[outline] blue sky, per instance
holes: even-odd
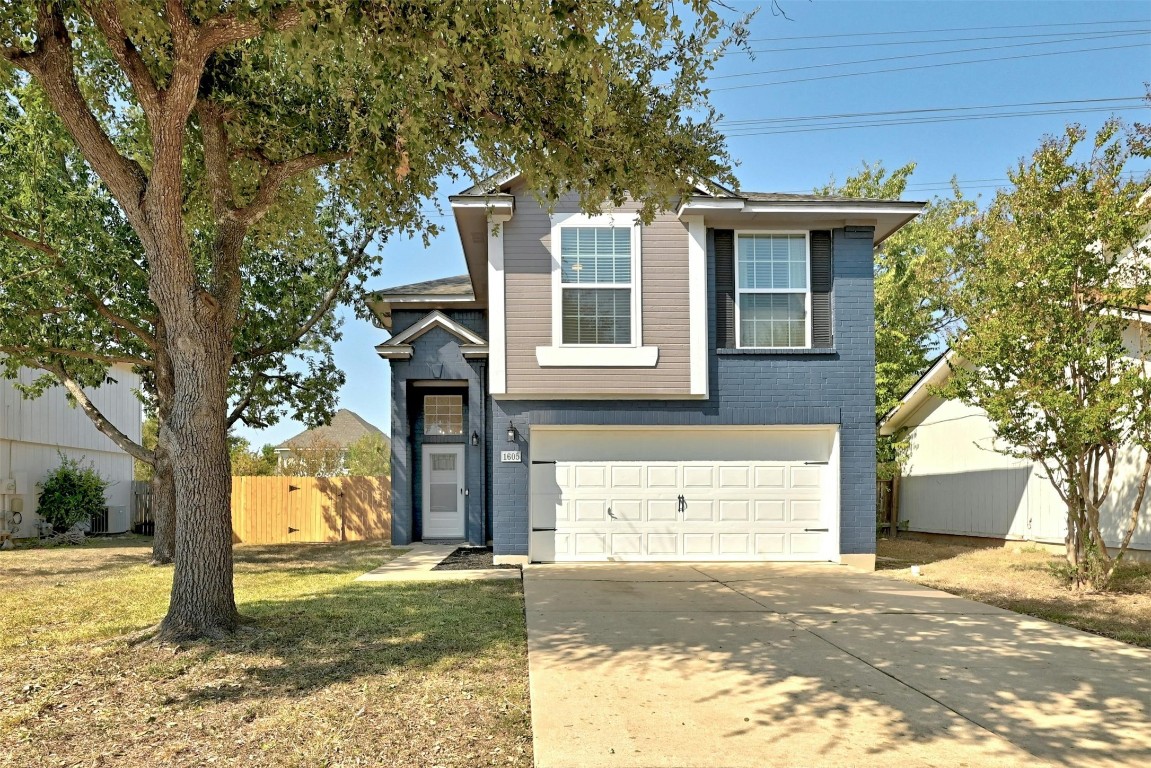
[[[740,52],[724,58],[712,79],[712,101],[728,122],[725,128],[742,187],[747,190],[808,192],[833,176],[841,181],[865,161],[881,161],[891,169],[910,161],[919,163],[907,196],[921,200],[944,191],[954,175],[967,195],[989,197],[1006,179],[1006,170],[1035,148],[1044,135],[1058,133],[1071,120],[1096,129],[1110,114],[1151,123],[1151,112],[1139,102],[1094,101],[1144,95],[1151,73],[1151,3],[1134,0],[1103,2],[1016,0],[978,2],[971,0],[779,0],[791,20],[771,14],[770,2],[728,2],[740,11],[761,7],[750,28],[755,60]],[[388,364],[375,356],[372,348],[387,336],[343,307],[345,333],[334,354],[347,376],[339,403],[390,432]],[[391,242],[381,251],[383,274],[369,287],[378,288],[465,273],[464,259],[450,216],[435,219],[446,229],[426,250],[420,242]],[[265,430],[239,429],[254,446],[282,441],[304,428],[287,420]],[[992,113],[1047,113],[999,119],[985,117]],[[455,190],[450,182],[441,191],[441,203]],[[1116,111],[1115,106],[1140,106],[1134,110]]]

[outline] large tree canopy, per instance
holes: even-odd
[[[217,0],[12,0],[0,8],[0,87],[19,110],[41,103],[57,117],[82,163],[69,172],[74,185],[99,183],[107,194],[108,220],[129,228],[140,245],[132,270],[95,284],[98,296],[114,295],[124,281],[145,286],[150,308],[132,306],[131,323],[151,312],[157,330],[154,370],[172,374],[158,442],[170,453],[179,508],[172,599],[160,633],[168,637],[212,635],[235,628],[229,509],[228,400],[242,397],[233,374],[239,347],[262,348],[245,335],[261,330],[245,313],[249,296],[265,287],[260,277],[279,270],[333,286],[336,274],[316,274],[292,260],[284,241],[318,243],[345,219],[351,232],[417,233],[428,229],[421,209],[445,172],[478,177],[495,168],[515,166],[547,200],[571,187],[589,210],[606,198],[620,202],[628,193],[643,201],[645,217],[683,191],[692,176],[732,183],[725,151],[704,98],[703,78],[723,49],[717,40],[731,29],[703,0],[674,5],[658,0],[568,0],[486,3],[455,0],[394,4],[355,0],[221,2]],[[94,340],[147,345],[144,335],[111,328],[112,320],[94,307]],[[6,212],[19,235],[42,234],[38,208],[19,204]],[[67,251],[61,269],[80,270],[87,258]],[[64,345],[58,357],[73,359]]]
[[[1151,334],[1134,309],[1151,304],[1151,248],[1146,240],[1151,222],[1150,175],[1127,172],[1130,149],[1113,121],[1095,136],[1087,158],[1087,132],[1071,125],[1063,136],[1050,138],[1009,173],[1011,187],[998,193],[986,211],[973,218],[957,252],[948,304],[964,322],[951,339],[956,362],[947,393],[985,410],[996,432],[996,450],[1038,463],[1066,505],[1068,518],[1068,555],[1078,583],[1104,587],[1130,542],[1140,516],[1151,466],[1151,389],[1148,362]],[[1131,507],[1118,510],[1117,556],[1110,554],[1099,515],[1117,485],[1120,459],[1126,450],[1137,455]]]

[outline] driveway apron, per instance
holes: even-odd
[[[531,566],[524,570],[535,759],[536,768],[655,768],[799,766],[1151,766],[1151,652],[922,587],[832,565],[590,564]]]

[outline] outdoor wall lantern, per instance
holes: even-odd
[[[479,446],[479,437],[477,432],[473,431],[471,435],[471,446]]]
[[[510,444],[516,442],[516,431],[513,424],[509,420],[509,424],[507,430],[507,440]]]

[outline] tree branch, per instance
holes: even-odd
[[[196,106],[196,113],[200,121],[204,156],[209,192],[215,216],[220,218],[234,209],[234,193],[228,166],[228,141],[223,119],[215,105],[201,99]]]
[[[153,335],[136,323],[125,318],[112,311],[85,282],[68,277],[70,281],[91,304],[96,312],[110,322],[132,333],[150,349],[155,349],[156,341]],[[0,227],[0,235],[28,248],[39,252],[54,260],[66,276],[71,274],[66,262],[55,248],[45,243],[25,237],[19,233],[6,227]],[[6,217],[0,217],[11,223],[16,223]]]
[[[138,163],[120,154],[90,109],[78,85],[73,66],[73,47],[60,4],[42,0],[37,5],[36,41],[33,52],[9,60],[32,75],[43,88],[56,113],[61,119],[89,164],[100,177],[140,233],[149,231],[140,201],[146,184],[146,176]]]
[[[270,165],[255,194],[247,205],[234,211],[232,216],[247,226],[253,225],[263,217],[274,202],[279,188],[292,177],[351,157],[350,152],[331,152],[304,155],[290,160],[274,163]]]
[[[113,355],[54,347],[6,346],[0,346],[0,353],[17,355],[24,359],[28,356],[34,357],[38,355],[50,355],[110,364],[124,364],[142,367],[150,367],[154,364],[146,359],[133,356],[121,355]],[[36,362],[37,366],[48,370],[45,365]]]
[[[233,15],[222,15],[214,17],[201,25],[198,46],[205,61],[210,54],[226,46],[252,38],[266,28],[277,31],[284,31],[298,24],[303,17],[298,7],[285,7],[272,14],[269,23],[265,26],[257,18],[241,20]]]
[[[259,346],[242,356],[234,356],[233,363],[248,362],[260,357],[293,348],[328,312],[354,270],[362,263],[366,256],[366,250],[378,232],[373,229],[362,238],[355,251],[346,261],[332,286],[325,294],[309,318],[290,335],[276,344],[267,344]]]
[[[153,464],[155,460],[155,454],[134,441],[107,419],[80,385],[70,377],[63,365],[43,365],[42,369],[54,375],[98,429],[129,455],[146,463]]]
[[[159,103],[159,89],[139,51],[128,37],[114,2],[110,0],[89,0],[84,4],[89,14],[103,35],[106,43],[120,67],[127,77],[145,112],[151,117]]]
[[[268,378],[262,374],[258,373],[253,376],[252,381],[243,397],[237,403],[228,416],[226,424],[229,429],[238,421],[242,419],[244,412],[250,404],[257,388],[260,382]]]

